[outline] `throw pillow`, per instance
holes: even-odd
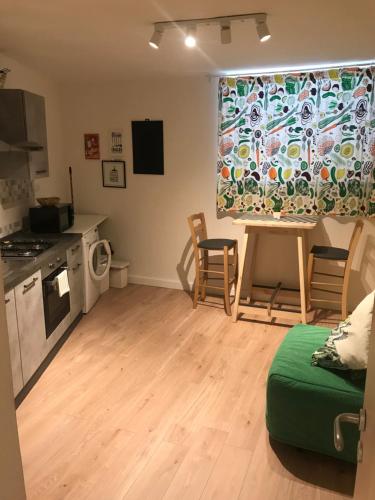
[[[325,344],[314,352],[312,356],[312,364],[326,368],[330,368],[342,370],[361,370],[367,368],[368,353],[372,322],[372,317],[374,306],[375,290],[367,295],[347,319],[339,324],[337,328],[333,329]]]

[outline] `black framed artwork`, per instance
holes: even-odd
[[[163,138],[163,121],[159,120],[146,120],[144,121],[132,121],[132,134],[133,156],[133,170],[134,174],[164,175],[164,161]]]
[[[102,160],[102,173],[103,187],[126,188],[126,178],[125,161],[121,160]]]

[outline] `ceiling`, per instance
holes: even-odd
[[[304,2],[300,0],[229,1],[217,0],[191,0],[184,2],[180,0],[64,0],[59,2],[44,0],[0,0],[0,53],[13,57],[61,81],[111,81],[142,77],[216,73],[229,70],[301,65],[313,63],[375,59],[375,32],[373,25],[375,14],[375,2],[371,0],[356,2],[349,0],[312,0]],[[153,31],[152,23],[157,21],[242,14],[251,12],[267,12],[272,39],[262,45],[257,38],[254,21],[232,24],[232,44],[222,46],[218,27],[199,27],[197,34],[199,48],[186,50],[180,33],[176,29],[165,32],[159,51],[151,49],[147,43]]]

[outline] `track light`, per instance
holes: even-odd
[[[221,43],[224,44],[230,44],[231,42],[231,33],[230,22],[226,22],[221,24]]]
[[[169,21],[163,21],[154,23],[154,32],[149,42],[150,46],[155,49],[159,48],[163,32],[168,29],[177,29],[186,31],[185,40],[185,44],[188,48],[192,48],[196,46],[196,27],[199,25],[207,26],[212,25],[220,26],[221,32],[221,44],[227,44],[231,43],[231,23],[236,22],[242,22],[250,20],[255,20],[257,32],[261,42],[267,41],[271,36],[270,32],[266,23],[267,17],[267,13],[247,13],[249,14],[234,15],[209,18],[189,19]]]
[[[195,38],[196,31],[196,27],[194,26],[189,26],[187,29],[185,40],[185,45],[189,48],[194,48],[196,45],[196,36]]]
[[[154,49],[159,49],[160,44],[161,42],[163,30],[159,28],[156,27],[152,36],[149,42],[150,47],[151,47]]]
[[[258,35],[259,38],[261,42],[264,42],[270,39],[271,37],[268,27],[266,23],[266,16],[263,16],[259,18],[256,18],[256,27]]]

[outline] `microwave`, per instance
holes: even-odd
[[[65,231],[73,225],[74,221],[74,216],[73,205],[68,203],[63,203],[52,206],[43,206],[33,207],[29,209],[29,219],[31,231],[37,233],[60,233]]]

